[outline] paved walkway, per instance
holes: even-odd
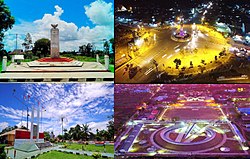
[[[74,154],[78,153],[82,155],[86,155],[91,156],[94,152],[78,150],[74,150],[66,149],[61,148],[61,144],[60,146],[58,146],[47,148],[41,150],[30,152],[25,152],[17,150],[16,151],[16,157],[15,159],[20,159],[31,158],[33,156],[37,156],[35,155],[41,154],[45,152],[48,152],[54,150],[58,150],[64,152],[72,152]],[[11,157],[11,159],[14,159],[14,153],[14,149],[13,149],[9,150],[9,151],[7,155],[9,157]],[[110,158],[114,158],[114,154],[110,153],[101,153],[102,156],[106,156]],[[6,152],[7,154],[7,151]]]
[[[39,154],[53,150],[55,150],[59,149],[59,146],[55,146],[57,147],[52,147],[36,151],[30,152],[25,152],[17,150],[16,151],[16,155],[15,159],[21,159],[30,158],[32,156],[37,156],[35,155]],[[7,156],[12,158],[13,159],[14,159],[14,149],[10,149],[12,150],[9,150],[8,155],[7,152],[8,151],[5,151],[7,155]]]

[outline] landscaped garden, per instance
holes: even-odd
[[[49,152],[48,152],[44,154],[42,154],[35,158],[38,159],[93,159],[96,157],[84,155],[79,155],[73,154],[62,152],[55,151],[51,151]],[[97,156],[98,159],[102,159],[102,158]]]
[[[94,152],[105,152],[104,150],[104,146],[97,146],[94,144],[89,144],[87,145],[83,144],[73,143],[71,144],[64,144],[64,148],[68,149],[77,150],[91,151]],[[106,151],[106,153],[114,153],[114,145],[105,145]]]

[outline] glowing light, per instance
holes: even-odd
[[[143,44],[143,40],[142,39],[139,39],[135,40],[135,45],[137,46],[141,46]]]
[[[180,51],[179,47],[178,49],[175,50],[176,53]]]
[[[123,135],[125,136],[121,137],[121,140],[125,140],[128,136],[129,135]]]
[[[249,150],[249,147],[246,146],[242,146],[242,149],[245,151]]]
[[[165,150],[158,150],[157,152],[161,154],[165,152]]]
[[[148,156],[153,156],[157,153],[155,152],[152,152],[148,153]]]
[[[134,148],[134,147],[130,149],[129,152],[135,152],[139,149],[138,148]]]
[[[196,28],[196,24],[194,23],[193,22],[192,29],[194,30]]]
[[[205,19],[205,18],[204,15],[201,19],[202,23]]]

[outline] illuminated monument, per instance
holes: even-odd
[[[179,42],[185,42],[190,40],[191,39],[191,35],[186,31],[184,29],[183,22],[184,24],[184,19],[183,17],[181,17],[177,19],[180,19],[180,29],[172,34],[171,37],[172,40]]]

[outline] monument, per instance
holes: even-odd
[[[184,18],[181,17],[180,20],[180,29],[176,32],[175,32],[171,35],[171,39],[178,42],[185,42],[191,40],[192,36],[191,38],[191,35],[184,30]]]
[[[110,81],[110,82],[114,80],[114,74],[109,71],[109,57],[107,54],[104,59],[105,61],[105,66],[99,62],[99,56],[97,56],[97,62],[91,62],[79,61],[72,58],[66,57],[60,57],[60,51],[59,47],[60,45],[58,24],[51,24],[52,28],[50,30],[51,37],[50,50],[50,56],[41,58],[33,61],[19,63],[21,64],[12,63],[7,67],[7,57],[3,58],[3,73],[0,74],[0,81],[25,82],[73,82],[98,81],[96,82],[105,81]],[[31,133],[31,139],[33,135],[34,136],[39,136]]]
[[[50,52],[50,57],[53,58],[58,58],[60,57],[59,50],[59,29],[57,28],[58,24],[51,24],[52,27],[50,31],[51,37]]]
[[[44,148],[52,145],[49,143],[45,143],[44,138],[44,133],[39,133],[40,112],[40,110],[39,106],[36,108],[37,114],[36,118],[37,122],[35,126],[34,122],[34,116],[35,110],[34,106],[32,106],[31,115],[31,120],[30,131],[20,132],[16,132],[15,140],[14,145],[14,149],[16,149],[22,151],[29,152],[39,150],[40,147]]]

